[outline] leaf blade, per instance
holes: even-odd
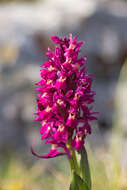
[[[89,190],[91,190],[91,185],[92,187],[91,182],[91,177],[89,165],[87,155],[87,153],[84,146],[82,150],[81,149],[81,153],[80,168],[82,177],[84,181],[85,181],[89,188]]]
[[[70,190],[89,190],[89,189],[85,181],[82,180],[80,176],[75,173],[77,172],[73,172],[73,174],[72,181],[70,186]]]

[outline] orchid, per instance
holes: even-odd
[[[62,155],[67,155],[70,162],[73,173],[73,177],[77,179],[81,177],[80,172],[77,165],[75,152],[77,152],[83,157],[85,140],[88,134],[91,134],[91,127],[90,122],[97,119],[94,115],[97,113],[92,111],[92,107],[89,105],[94,102],[94,98],[95,92],[91,90],[92,81],[95,78],[91,75],[87,74],[87,70],[85,65],[86,57],[79,58],[79,51],[82,45],[83,45],[83,41],[77,43],[77,38],[72,36],[72,34],[70,34],[69,38],[60,38],[56,36],[52,36],[51,38],[55,44],[57,44],[54,51],[51,51],[49,47],[47,54],[48,59],[41,67],[43,68],[40,70],[41,80],[37,84],[39,87],[36,89],[38,93],[37,96],[37,108],[36,113],[37,117],[35,119],[36,121],[40,121],[41,125],[40,132],[42,141],[45,141],[46,144],[51,144],[51,148],[49,152],[45,155],[40,156],[34,152],[33,147],[30,148],[33,154],[41,158],[50,158]],[[70,188],[73,189],[73,180]],[[88,186],[89,190],[91,188]],[[82,177],[80,180],[82,181]]]

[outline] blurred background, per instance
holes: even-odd
[[[127,109],[127,64],[126,60],[127,56],[127,0],[31,0],[0,0],[0,190],[48,190],[52,188],[52,190],[59,190],[61,187],[66,190],[68,189],[70,180],[70,173],[68,161],[64,158],[56,158],[52,160],[40,160],[34,157],[30,152],[30,145],[34,143],[35,148],[40,154],[47,151],[47,147],[40,141],[39,124],[33,121],[33,115],[36,106],[35,93],[35,82],[40,81],[40,66],[46,58],[45,53],[49,45],[52,49],[54,47],[50,38],[51,35],[65,36],[71,33],[78,36],[78,40],[85,40],[85,44],[82,49],[81,55],[87,55],[88,58],[87,65],[89,73],[95,74],[95,80],[93,84],[93,88],[96,92],[95,103],[95,110],[99,112],[98,121],[92,124],[93,128],[93,133],[88,139],[86,146],[89,156],[93,185],[93,190],[127,190]]]

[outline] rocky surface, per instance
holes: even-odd
[[[127,55],[127,1],[103,1],[87,0],[89,1],[79,0],[75,1],[75,5],[72,6],[74,1],[62,0],[60,4],[58,0],[48,0],[46,1],[38,1],[38,3],[29,4],[23,3],[17,3],[2,4],[0,7],[0,103],[1,107],[0,108],[0,148],[11,146],[16,147],[22,146],[23,143],[30,144],[33,140],[32,135],[34,130],[32,118],[35,107],[35,100],[34,83],[39,80],[39,67],[45,58],[44,53],[48,45],[52,47],[52,43],[49,39],[50,35],[55,34],[63,36],[71,32],[74,34],[78,35],[79,39],[85,40],[86,44],[83,50],[88,57],[88,70],[96,75],[93,87],[97,94],[96,97],[96,110],[100,112],[99,117],[99,125],[106,129],[112,127],[112,118],[114,111],[114,103],[115,91],[120,70],[124,60]]]

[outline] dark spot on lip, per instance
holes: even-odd
[[[76,114],[72,113],[71,112],[71,116],[74,116]]]

